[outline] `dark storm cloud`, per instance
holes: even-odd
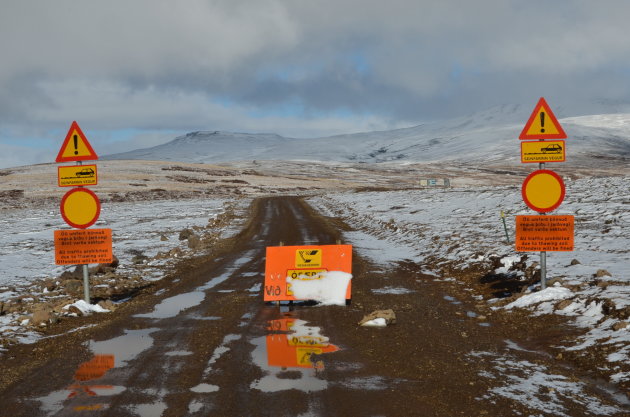
[[[515,1],[496,0],[462,1],[289,0],[213,1],[192,0],[181,2],[160,0],[124,1],[3,1],[0,16],[0,51],[4,60],[0,70],[0,123],[18,130],[21,124],[39,123],[41,127],[56,127],[73,119],[85,120],[97,128],[190,129],[214,126],[233,129],[269,129],[295,132],[305,119],[313,133],[320,117],[322,126],[362,129],[375,124],[406,123],[453,116],[504,103],[534,104],[539,96],[549,96],[569,113],[597,111],[599,102],[625,104],[630,96],[625,80],[630,70],[630,47],[626,33],[630,4],[624,1]]]

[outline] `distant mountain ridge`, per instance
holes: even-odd
[[[158,146],[105,156],[102,159],[132,159],[206,163],[260,160],[295,160],[368,163],[397,162],[444,162],[449,161],[494,163],[513,161],[520,161],[520,142],[518,137],[531,111],[518,105],[501,106],[471,115],[449,120],[426,123],[413,127],[384,131],[367,132],[309,139],[288,138],[272,133],[257,134],[216,131],[199,131],[180,136],[169,142]],[[564,118],[559,120],[569,137],[566,141],[568,158],[589,159],[600,156],[613,159],[630,160],[630,114],[607,114]]]

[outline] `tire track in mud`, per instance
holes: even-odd
[[[517,390],[503,396],[499,388],[520,378],[525,384],[528,371],[557,375],[560,382],[579,380],[577,375],[541,354],[521,348],[511,329],[498,322],[483,327],[472,313],[475,307],[448,296],[411,263],[383,266],[354,255],[353,303],[349,306],[316,307],[301,305],[280,307],[265,305],[262,300],[265,248],[272,245],[332,244],[340,239],[340,232],[297,197],[276,197],[257,200],[252,207],[252,221],[232,242],[229,250],[219,257],[191,263],[161,285],[160,296],[147,297],[117,311],[110,322],[57,339],[67,347],[59,349],[51,338],[37,344],[48,357],[2,394],[0,406],[12,416],[78,415],[87,411],[93,416],[342,416],[361,415],[410,416],[550,414],[536,404],[522,400]],[[572,398],[580,395],[600,405],[610,415],[622,415],[613,404],[588,386],[572,391],[574,385],[563,392],[544,392],[541,397],[554,404],[553,415],[587,416],[594,413],[587,405]],[[393,308],[399,323],[382,329],[365,329],[356,325],[363,315],[378,308]],[[292,329],[300,329],[322,341],[318,348],[300,352],[299,348],[288,349]],[[273,363],[276,348],[289,352],[281,364]]]

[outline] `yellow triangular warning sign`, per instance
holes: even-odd
[[[561,139],[568,138],[557,119],[551,110],[544,98],[541,97],[539,101],[520,135],[519,139]]]
[[[80,128],[76,121],[73,122],[63,143],[56,159],[56,162],[80,161],[87,160],[97,160],[98,157]]]

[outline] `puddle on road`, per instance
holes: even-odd
[[[208,393],[217,392],[219,389],[219,387],[215,385],[206,383],[201,383],[196,386],[191,388],[190,390],[197,393]]]
[[[328,338],[322,335],[319,327],[307,326],[307,322],[294,318],[284,318],[270,321],[268,329],[270,333],[266,336],[253,339],[252,342],[255,346],[252,356],[252,360],[266,375],[262,378],[253,382],[250,387],[266,393],[295,389],[306,392],[320,391],[328,388],[328,382],[318,377],[318,372],[323,369],[323,361],[314,359],[314,356],[337,351],[339,348],[329,342]]]
[[[160,329],[152,328],[139,330],[127,330],[124,335],[104,341],[90,341],[90,348],[94,354],[90,360],[81,364],[75,373],[73,382],[65,389],[52,392],[46,396],[35,399],[41,403],[40,410],[49,416],[53,415],[64,409],[76,411],[90,411],[105,410],[110,407],[102,398],[118,395],[127,389],[123,386],[111,385],[99,381],[112,369],[124,366],[142,352],[153,345],[153,339],[150,334]]]
[[[163,412],[167,409],[167,405],[162,401],[154,403],[148,404],[142,404],[126,407],[130,411],[135,414],[139,417],[150,417],[161,416]]]
[[[221,344],[214,351],[212,355],[207,364],[206,368],[204,372],[204,377],[207,377],[212,370],[212,365],[225,353],[229,352],[230,348],[227,345],[233,341],[241,339],[242,336],[237,334],[227,334],[224,338]]]
[[[372,289],[371,291],[376,294],[385,294],[400,295],[407,294],[415,292],[415,291],[402,287],[383,287],[385,288]]]
[[[200,290],[188,293],[182,294],[165,299],[159,304],[155,306],[153,311],[154,312],[134,315],[134,317],[157,319],[163,319],[177,316],[181,311],[197,305],[203,301],[206,294]]]
[[[461,301],[460,301],[455,298],[451,296],[446,295],[442,297],[449,302],[454,305],[458,305],[462,304]]]
[[[193,352],[187,351],[170,351],[172,352],[168,352],[164,355],[169,356],[188,356],[193,354]]]

